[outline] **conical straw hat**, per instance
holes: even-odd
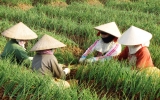
[[[149,41],[152,37],[152,34],[146,31],[136,27],[135,26],[131,26],[128,30],[126,30],[118,40],[119,43],[125,45],[135,45],[142,44]]]
[[[38,37],[35,32],[34,33],[31,29],[21,22],[19,22],[19,23],[15,25],[1,33],[3,36],[14,39],[27,40],[29,40],[34,39]]]
[[[66,46],[66,45],[52,37],[46,34],[32,47],[30,51],[36,51],[49,49],[58,48]]]
[[[120,37],[121,35],[121,34],[115,22],[112,22],[105,24],[95,27],[93,27],[97,30],[101,31],[106,32],[116,37]]]

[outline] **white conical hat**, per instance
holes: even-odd
[[[34,39],[38,37],[36,33],[31,30],[31,29],[21,22],[19,22],[19,23],[15,25],[1,33],[3,36],[14,39],[27,40],[29,40]]]
[[[30,51],[36,51],[50,49],[62,47],[66,46],[66,45],[52,37],[46,34],[32,47]]]
[[[119,43],[125,45],[135,45],[142,44],[147,42],[152,38],[152,34],[146,31],[141,29],[134,26],[132,26],[127,30],[126,30],[118,40]]]
[[[121,34],[115,22],[112,22],[105,24],[95,27],[93,27],[97,30],[101,31],[106,32],[116,37],[120,37],[121,35]]]

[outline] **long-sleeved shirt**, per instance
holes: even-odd
[[[110,56],[117,56],[121,51],[121,44],[118,43],[113,41],[109,43],[104,43],[102,39],[95,41],[85,52],[83,55],[84,56],[86,56],[94,51],[97,51],[102,53],[103,54],[105,55],[98,57],[100,59],[106,58]]]
[[[1,58],[4,59],[11,58],[12,61],[16,60],[18,62],[16,63],[21,63],[25,60],[28,59],[29,61],[29,56],[28,58],[27,53],[24,48],[19,45],[18,44],[15,39],[12,39],[8,42],[7,43],[4,48],[3,53],[2,51]]]
[[[65,76],[65,74],[62,68],[63,67],[60,67],[56,58],[54,55],[44,54],[36,54],[33,59],[32,64],[32,70],[36,70],[40,72],[41,73],[43,74],[41,75],[49,75],[53,77],[62,78],[66,77]]]
[[[152,59],[150,55],[150,53],[147,47],[143,47],[136,52],[136,53],[131,55],[129,54],[129,50],[127,46],[126,46],[123,51],[122,51],[118,57],[118,60],[123,60],[127,59],[133,66],[133,67],[140,68],[153,67],[154,65],[152,61]]]

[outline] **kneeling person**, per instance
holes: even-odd
[[[150,53],[148,49],[150,41],[151,37],[152,39],[152,34],[146,31],[134,26],[132,26],[127,30],[126,30],[118,40],[119,43],[126,46],[124,49],[117,58],[119,59],[117,60],[126,60],[132,65],[132,69],[139,69],[151,67],[155,67],[154,66]]]
[[[66,68],[63,70],[61,66],[59,65],[57,60],[53,53],[55,53],[52,51],[56,48],[62,47],[66,46],[66,45],[57,40],[52,37],[48,35],[44,35],[32,48],[31,51],[36,51],[36,54],[33,59],[32,64],[32,70],[34,70],[38,71],[44,75],[50,75],[55,78],[59,78],[64,79],[66,74],[68,74],[70,71],[70,69]],[[63,81],[61,80],[62,83],[65,88],[70,86],[68,82],[67,81]]]
[[[81,57],[79,60],[80,63],[84,62],[85,60],[88,62],[90,62],[103,61],[108,60],[115,56],[119,55],[119,54],[121,51],[121,44],[118,43],[117,40],[121,35],[120,31],[119,31],[118,27],[115,22],[112,22],[105,24],[95,27],[95,29],[98,31],[97,36],[99,36],[100,34],[101,39],[96,40],[85,52]],[[95,53],[94,57],[92,57],[90,58],[86,60],[87,57],[89,54],[93,53],[94,51]]]

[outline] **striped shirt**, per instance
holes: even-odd
[[[96,40],[85,52],[82,56],[89,56],[87,55],[93,52],[93,51],[97,51],[102,53],[106,53],[102,56],[98,57],[98,59],[101,59],[113,56],[117,56],[121,51],[121,44],[116,43],[118,42],[113,42],[113,41],[109,43],[104,43],[102,39],[98,40]]]

